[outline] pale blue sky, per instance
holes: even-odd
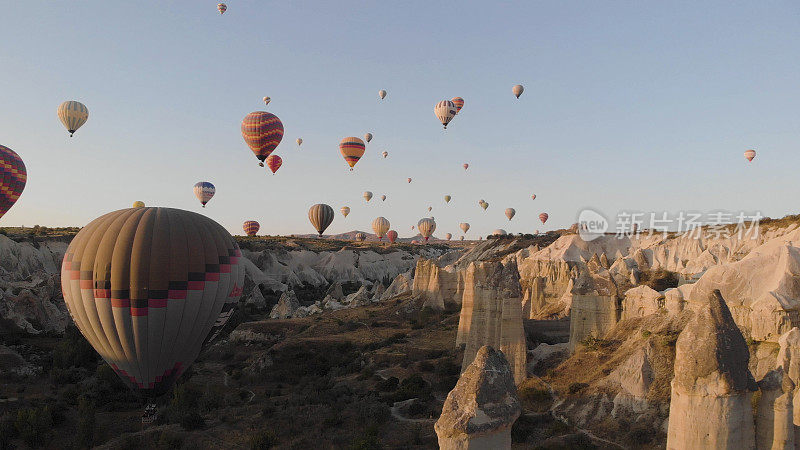
[[[0,143],[17,151],[26,162],[30,176],[25,192],[0,225],[83,225],[103,213],[128,206],[135,200],[203,212],[238,234],[245,219],[258,219],[265,234],[312,233],[306,214],[309,205],[323,201],[338,210],[329,232],[369,229],[372,218],[383,214],[404,237],[419,218],[434,215],[438,233],[458,233],[458,222],[470,221],[472,237],[502,227],[515,233],[568,226],[585,205],[613,215],[617,210],[757,210],[774,217],[799,212],[797,169],[800,163],[800,4],[796,2],[677,2],[297,1],[229,0],[226,15],[219,16],[215,1],[4,1],[0,1]],[[268,109],[282,119],[287,133],[277,151],[285,163],[274,177],[261,168],[241,137],[238,124],[247,113],[263,109],[262,96],[273,97]],[[90,119],[71,140],[55,114],[63,100],[79,100],[89,107]],[[342,136],[375,134],[355,172],[350,173],[336,146]],[[435,102],[461,95],[467,103],[445,133],[432,112]],[[192,185],[202,179],[216,184],[217,195],[204,210],[192,194]],[[509,224],[502,213],[505,207],[515,207],[518,215]],[[757,159],[748,165],[741,152],[755,147]],[[516,82],[527,88],[519,101],[510,92]],[[544,210],[552,217],[544,228],[536,217]],[[376,196],[367,206],[360,196],[367,189]],[[343,204],[353,208],[347,219],[337,213]],[[485,213],[476,204],[482,197],[491,204]],[[390,93],[382,103],[376,95],[380,88]],[[463,161],[472,164],[467,174],[460,168]],[[449,206],[442,199],[444,193],[454,196]],[[293,141],[304,138],[302,150]]]

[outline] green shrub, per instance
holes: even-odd
[[[42,408],[30,408],[18,410],[15,422],[15,426],[19,435],[27,445],[34,448],[42,446],[47,440],[47,436],[52,424],[51,414],[48,407]]]
[[[84,397],[79,400],[78,409],[77,442],[79,447],[84,448],[91,448],[96,442],[95,436],[96,426],[96,412],[94,403]]]

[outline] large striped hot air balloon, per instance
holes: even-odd
[[[455,105],[452,101],[448,100],[443,100],[436,104],[434,111],[436,116],[440,121],[446,130],[447,125],[453,118],[456,114],[457,109]]]
[[[365,143],[360,138],[354,137],[347,137],[340,140],[339,148],[342,155],[350,167],[351,172],[355,165],[365,153]]]
[[[255,236],[260,228],[260,224],[256,221],[252,220],[248,220],[243,223],[243,230],[247,236]]]
[[[456,108],[456,114],[458,114],[462,108],[464,104],[464,99],[460,97],[455,97],[450,100],[455,104]]]
[[[386,235],[388,240],[391,242],[389,243],[394,243],[396,240],[398,236],[398,233],[394,230],[389,230]]]
[[[19,198],[25,187],[27,179],[27,174],[25,165],[17,153],[7,147],[0,145],[0,219],[12,207]]]
[[[540,214],[539,217],[540,220],[543,224],[548,220],[549,216],[547,213],[544,212]]]
[[[470,224],[468,223],[460,223],[460,227],[463,232],[463,233],[467,233],[470,228]]]
[[[524,91],[524,87],[521,85],[519,84],[514,86],[513,85],[512,92],[516,97],[517,99],[521,96]]]
[[[203,207],[206,205],[215,194],[215,187],[212,183],[204,181],[200,181],[194,185],[194,192],[195,196],[199,199]]]
[[[124,209],[106,214],[86,225],[73,239],[64,256],[61,269],[61,285],[65,304],[75,325],[99,354],[131,388],[149,397],[163,394],[192,363],[203,348],[215,339],[232,314],[242,292],[245,271],[240,261],[241,253],[235,241],[221,225],[202,215],[177,209],[149,207]]]
[[[515,212],[516,213],[514,208],[509,208],[505,209],[505,214],[509,221],[515,216]]]
[[[145,203],[141,201],[134,201],[132,205],[133,208],[138,208],[145,207]]]
[[[223,3],[219,3],[217,6],[217,8],[220,14],[224,14],[227,9],[227,5]]]
[[[341,208],[340,211],[344,217],[347,217],[351,210],[349,207],[345,206]]]
[[[71,136],[88,120],[88,108],[82,103],[75,101],[66,101],[58,106],[57,114],[60,120],[67,129]]]
[[[241,124],[241,131],[243,138],[260,162],[259,165],[263,167],[265,159],[270,155],[281,142],[284,132],[284,128],[282,123],[278,117],[270,113],[263,111],[256,111],[249,114],[244,118]]]
[[[332,222],[334,218],[334,212],[332,208],[325,204],[315,204],[308,210],[308,216],[311,223],[317,231],[320,237],[321,237],[323,233]]]
[[[365,191],[362,195],[364,199],[368,202],[370,201],[373,196],[373,193],[370,191]]]
[[[372,140],[373,136],[372,133],[367,132],[364,136],[364,140],[368,143]]]
[[[272,171],[273,175],[275,174],[277,170],[282,166],[282,160],[280,156],[273,154],[271,154],[265,161],[268,168]]]
[[[374,232],[379,238],[380,241],[382,238],[390,228],[390,222],[383,217],[378,217],[372,221],[372,228]]]
[[[418,222],[417,227],[420,233],[427,243],[429,238],[435,230],[436,226],[435,221],[431,218],[423,218]]]
[[[382,89],[379,92],[379,96],[381,100],[385,98],[387,94],[387,91]]]
[[[755,157],[756,155],[756,151],[752,149],[750,149],[744,152],[744,156],[748,161],[752,161]]]

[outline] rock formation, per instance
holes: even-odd
[[[636,317],[642,317],[659,312],[660,308],[664,307],[664,295],[645,285],[640,285],[625,292],[625,297],[622,303],[622,319],[626,319]]]
[[[419,258],[416,265],[412,291],[414,295],[424,299],[424,306],[428,306],[432,308],[442,310],[447,305],[459,305],[461,301],[459,286],[459,275],[452,266],[441,267],[433,260],[423,258]]]
[[[473,361],[462,374],[453,390],[449,393],[445,401],[442,412],[434,427],[438,437],[439,448],[443,450],[498,450],[511,448],[511,429],[522,409],[519,401],[512,371],[503,353],[485,345],[479,349]]]
[[[464,276],[464,291],[456,344],[466,343],[462,368],[462,372],[466,370],[472,362],[481,347],[488,345],[501,350],[507,358],[516,382],[521,383],[526,378],[526,344],[521,315],[521,289],[516,265],[512,260],[505,263],[497,262],[474,262],[469,265]]]
[[[747,345],[719,291],[713,291],[703,299],[693,299],[698,302],[705,301],[681,333],[677,340],[668,429],[667,449],[755,449],[755,435],[751,403],[753,391],[757,389],[755,382],[748,368],[749,356]]]
[[[285,319],[293,317],[295,313],[301,306],[297,297],[293,290],[289,290],[282,295],[277,303],[273,308],[270,314],[270,318],[275,319]]]
[[[410,272],[397,275],[389,286],[381,296],[381,300],[385,300],[404,294],[412,292],[412,288],[413,280],[411,279]]]
[[[756,419],[756,436],[758,448],[784,449],[794,449],[800,442],[800,399],[798,395],[798,383],[800,383],[800,329],[795,327],[779,338],[780,349],[777,357],[776,368],[768,373],[759,383],[761,394],[758,404]]]

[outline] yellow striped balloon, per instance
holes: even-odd
[[[356,137],[347,137],[340,140],[339,148],[342,155],[350,167],[350,171],[352,171],[355,165],[365,153],[365,145],[364,141]]]
[[[349,207],[345,206],[341,208],[340,211],[344,217],[347,217],[351,210]]]
[[[455,114],[458,114],[462,108],[464,104],[464,99],[460,97],[454,97],[454,98],[450,100],[454,103],[457,109]]]
[[[390,222],[383,217],[378,217],[372,221],[372,228],[375,233],[379,238],[379,240],[383,240],[382,239],[390,228]]]
[[[145,207],[145,203],[141,201],[134,201],[132,205],[133,208],[140,208]]]
[[[248,236],[255,236],[259,230],[260,228],[260,224],[256,221],[252,220],[248,220],[243,223],[243,230],[247,235]]]
[[[67,129],[71,136],[88,120],[88,108],[80,102],[74,101],[64,101],[58,108],[57,113],[60,120]]]
[[[433,218],[423,218],[418,222],[417,227],[420,233],[427,243],[429,238],[436,229],[436,224]]]

